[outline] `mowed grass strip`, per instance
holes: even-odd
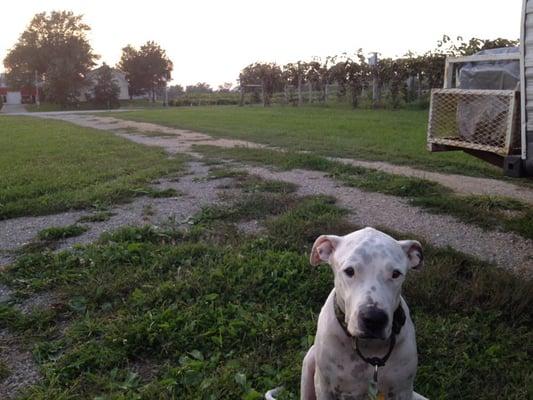
[[[311,267],[308,260],[310,247],[317,236],[324,233],[344,234],[356,228],[343,221],[344,211],[335,206],[334,199],[319,196],[300,199],[278,216],[270,215],[266,223],[266,232],[258,237],[230,236],[226,242],[211,242],[209,230],[220,232],[226,222],[226,216],[222,215],[222,225],[215,219],[192,226],[187,232],[151,228],[125,228],[102,237],[98,243],[67,252],[27,254],[10,267],[0,278],[22,296],[53,290],[63,298],[52,310],[23,315],[10,305],[0,306],[0,322],[34,346],[34,354],[43,373],[43,380],[20,397],[33,400],[114,398],[123,399],[259,399],[266,390],[282,384],[287,388],[281,399],[298,399],[300,371],[303,357],[314,339],[318,314],[333,285],[333,277],[329,266]],[[417,330],[419,365],[415,388],[431,399],[526,399],[530,393],[531,381],[528,345],[531,341],[533,282],[451,250],[424,245],[426,263],[422,271],[408,275],[403,291]],[[399,240],[413,236],[394,234]]]
[[[262,165],[268,165],[288,170],[298,168],[326,172],[346,185],[356,187],[364,190],[408,198],[411,203],[434,213],[451,215],[467,223],[475,224],[485,229],[496,229],[516,233],[526,238],[533,239],[533,207],[512,199],[473,195],[458,195],[448,188],[435,182],[418,178],[401,176],[366,168],[349,165],[309,153],[285,152],[267,149],[254,149],[238,147],[232,148],[222,148],[214,146],[198,145],[193,148],[210,158],[217,159],[224,158]]]
[[[182,159],[178,158],[170,159],[164,151],[136,144],[108,133],[78,126],[64,122],[17,116],[0,116],[0,123],[0,219],[29,215],[41,215],[56,212],[124,201],[136,194],[135,190],[144,188],[152,179],[169,174],[177,173],[182,166]]]
[[[424,110],[377,110],[359,109],[355,110],[343,105],[325,107],[317,106],[291,107],[273,106],[268,108],[258,107],[218,106],[214,107],[190,107],[144,110],[113,114],[114,117],[129,120],[148,122],[208,133],[212,135],[242,139],[299,151],[303,150],[326,156],[343,157],[366,160],[376,160],[413,166],[422,169],[467,175],[502,178],[501,170],[461,152],[428,153],[426,146],[428,112]]]

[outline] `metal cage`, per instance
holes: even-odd
[[[490,152],[504,156],[521,153],[520,132],[519,93],[513,90],[472,90],[450,89],[436,89],[431,92],[430,114],[428,129],[428,148],[432,150],[439,146],[446,146]]]

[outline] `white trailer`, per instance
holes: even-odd
[[[461,150],[503,168],[507,176],[533,176],[533,0],[523,0],[520,45],[518,51],[496,51],[474,56],[447,58],[445,69],[444,88],[432,90],[428,128],[428,148],[431,152]],[[461,70],[466,66],[474,70],[479,66],[500,67],[501,74],[491,75],[497,77],[494,82],[480,80],[475,88],[461,88]],[[514,77],[516,81],[516,87],[511,87]],[[506,88],[501,89],[498,85]]]

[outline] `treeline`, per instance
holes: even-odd
[[[270,105],[278,93],[285,93],[285,101],[301,104],[304,98],[302,87],[306,85],[306,90],[318,92],[317,100],[322,102],[326,101],[328,96],[327,90],[330,85],[336,85],[336,96],[350,101],[353,107],[357,107],[361,98],[365,95],[372,100],[373,106],[382,106],[385,102],[394,108],[403,103],[418,101],[432,88],[437,88],[443,85],[445,61],[446,57],[471,55],[482,50],[519,45],[517,40],[498,38],[494,40],[474,38],[466,41],[460,36],[454,40],[445,35],[437,44],[436,48],[421,55],[417,55],[411,52],[400,58],[380,58],[376,56],[367,57],[361,49],[352,56],[345,55],[328,57],[324,60],[300,61],[280,66],[274,63],[254,63],[244,67],[239,76],[239,81],[243,95],[248,93],[263,101],[264,105]]]
[[[59,104],[64,108],[74,106],[81,100],[91,101],[100,105],[118,105],[118,96],[119,90],[111,68],[105,64],[91,75],[99,56],[94,51],[87,37],[90,27],[84,23],[81,15],[76,15],[69,11],[54,11],[36,14],[4,59],[4,63],[7,73],[7,80],[10,87],[17,89],[24,87],[37,88],[40,99]],[[149,95],[154,101],[156,93],[166,86],[167,82],[171,80],[173,65],[163,49],[155,42],[150,41],[138,48],[128,45],[122,49],[122,56],[116,67],[127,75],[130,96]]]

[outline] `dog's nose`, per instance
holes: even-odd
[[[377,308],[367,308],[360,314],[359,319],[366,336],[378,338],[382,336],[384,328],[386,327],[388,320],[388,316],[384,311]]]

